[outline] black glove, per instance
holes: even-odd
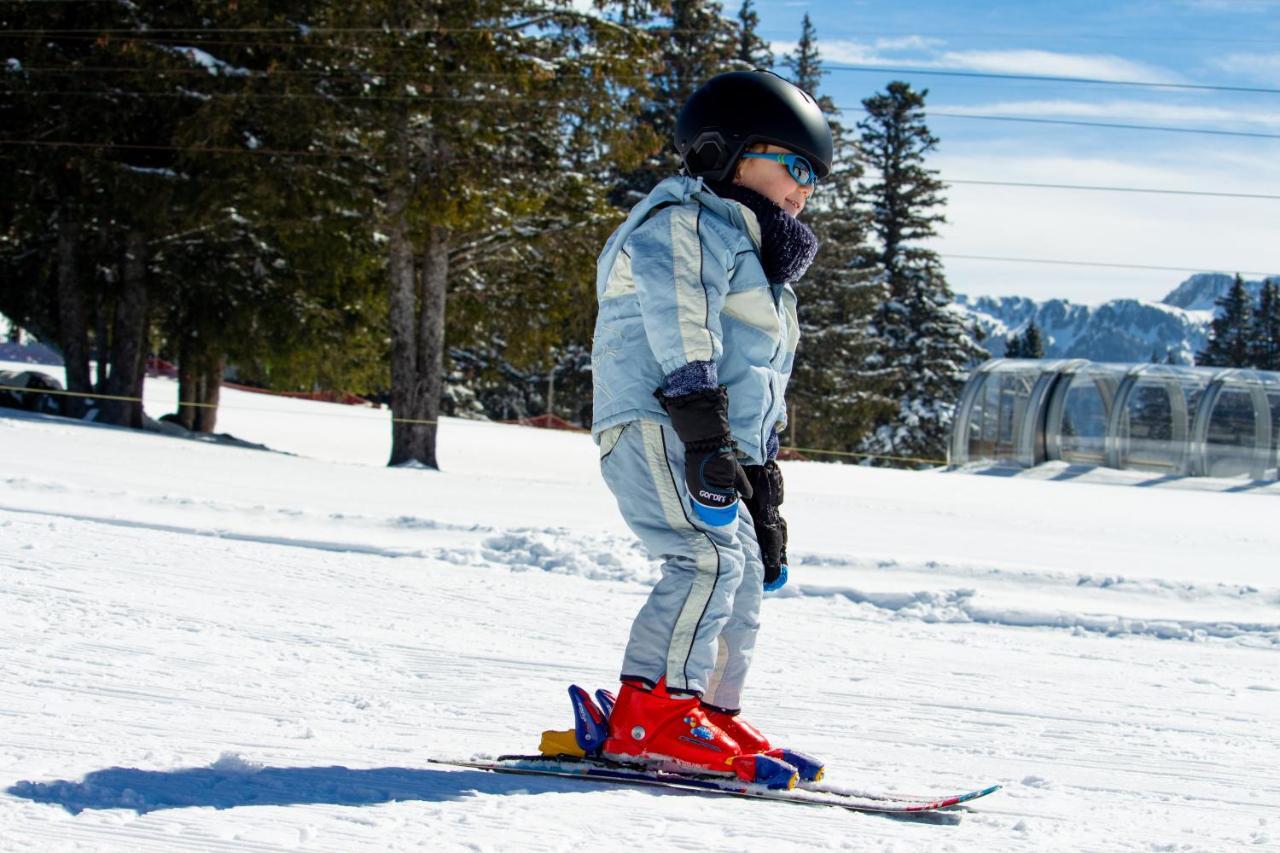
[[[745,470],[752,487],[752,493],[748,496],[747,507],[752,517],[765,571],[764,582],[765,590],[776,590],[786,583],[787,575],[787,525],[778,510],[784,498],[782,476],[776,461],[770,460],[764,466],[748,465]]]
[[[703,521],[713,526],[729,525],[736,517],[739,493],[748,498],[752,495],[751,485],[736,455],[736,445],[729,430],[727,388],[720,386],[715,389],[708,389],[668,398],[659,391],[654,393],[666,412],[671,416],[673,428],[685,446],[685,478],[691,497],[693,510]]]

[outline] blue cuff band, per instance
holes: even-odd
[[[667,374],[663,381],[662,392],[664,396],[670,398],[704,390],[712,390],[718,387],[717,367],[714,361],[693,361]]]

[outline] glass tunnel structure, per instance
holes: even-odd
[[[1253,370],[1150,364],[1107,364],[1078,360],[1025,360],[993,359],[975,369],[961,393],[951,434],[950,463],[955,466],[984,461],[1028,468],[1049,461],[1163,473],[1172,476],[1245,477],[1256,480],[1277,480],[1277,445],[1280,438],[1280,373]]]

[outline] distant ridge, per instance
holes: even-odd
[[[1006,337],[1024,331],[1033,319],[1044,336],[1046,358],[1081,358],[1103,362],[1142,362],[1169,357],[1177,364],[1194,364],[1195,354],[1204,348],[1217,299],[1226,293],[1235,277],[1215,272],[1190,276],[1159,302],[1130,299],[1115,299],[1099,305],[1079,305],[1064,299],[1037,301],[1023,297],[970,297],[958,294],[956,305],[971,329],[975,324],[986,334],[982,344],[995,358],[1004,355]],[[1255,301],[1263,284],[1263,280],[1245,282]]]

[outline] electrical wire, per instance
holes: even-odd
[[[114,28],[103,29],[77,28],[29,30],[19,32],[47,34],[102,32],[128,34],[180,33],[184,34],[223,33],[370,34],[445,33],[463,31],[496,32],[508,31],[511,27],[424,27],[392,28],[384,26],[368,27],[316,27],[301,24],[290,27],[258,27]],[[828,38],[857,37],[877,39],[910,36],[922,38],[972,38],[1012,40],[1019,39],[1073,41],[1116,41],[1131,43],[1137,36],[1130,34],[1075,32],[979,31],[859,30],[840,30],[829,34]],[[1273,40],[1257,38],[1186,36],[1158,36],[1143,33],[1140,38],[1145,42],[1232,44],[1274,44]],[[0,0],[27,5],[55,2],[85,2],[85,0]],[[703,32],[686,28],[665,27],[660,25],[653,27],[665,33]],[[597,17],[600,22],[622,26],[614,21]],[[563,10],[548,10],[546,14],[564,14]]]
[[[1205,83],[1178,83],[1151,81],[1138,81],[1047,75],[1017,74],[952,70],[899,68],[883,66],[828,64],[823,69],[832,71],[971,78],[980,79],[1045,82],[1184,90],[1280,95],[1280,88],[1231,86]]]
[[[1019,117],[925,111],[925,117],[930,118],[965,119],[1083,127],[1198,134],[1269,139],[1280,139],[1280,134],[1259,132],[1231,131],[1210,129],[1104,122],[1090,122],[1078,120],[1052,119],[1033,117]]]
[[[101,91],[29,90],[21,94],[44,97],[64,96],[108,99],[124,97],[189,98],[205,100],[212,99],[306,100],[389,102],[476,103],[516,103],[536,106],[543,102],[536,102],[529,98],[471,97],[428,95],[388,95],[308,93],[224,92],[209,93],[194,91],[178,91],[164,92],[127,90]],[[1026,117],[1001,116],[939,112],[925,112],[928,118],[992,121],[1095,128],[1177,133],[1260,139],[1280,139],[1280,134],[1248,131],[1233,131],[1208,128],[1195,128]],[[838,110],[845,111],[853,108],[842,106]]]
[[[1157,81],[1141,81],[1055,75],[1018,74],[942,69],[905,68],[888,66],[827,63],[822,67],[825,72],[871,73],[1059,83],[1078,85],[1099,85],[1193,91],[1206,91],[1280,95],[1280,88],[1236,86],[1212,83],[1180,83]],[[120,40],[147,43],[174,48],[216,45],[249,48],[267,47],[321,49],[371,49],[371,45],[313,44],[282,42],[200,40],[193,44],[172,44],[149,37]],[[67,31],[58,35],[67,39],[99,41],[104,30]],[[12,30],[0,33],[0,38],[28,38],[50,34],[49,30]],[[150,35],[154,32],[177,32],[161,30],[121,30],[120,33]],[[402,48],[378,46],[379,50],[416,50],[420,48]],[[396,30],[380,31],[389,36],[406,35]],[[463,28],[449,32],[486,31],[478,28]],[[410,31],[409,35],[423,34],[429,31]],[[302,30],[286,30],[301,34]]]
[[[1230,269],[1232,273],[1244,275],[1268,277],[1277,274],[1251,270],[1239,270],[1226,267],[1179,267],[1101,262],[1034,258],[1014,258],[993,256],[944,253],[939,253],[939,257],[946,259],[971,260],[998,262],[1102,268],[1161,271],[1191,273],[1203,273],[1207,270],[1222,271]]]
[[[116,143],[1,139],[0,145],[29,146],[71,147],[191,153],[230,154],[347,158],[367,156],[377,158],[384,156],[362,150],[340,151],[324,150],[314,151],[287,150],[264,148],[256,149],[208,146],[165,146]],[[1280,194],[1245,193],[1117,186],[1087,185],[943,178],[945,184],[1108,192],[1169,195],[1175,196],[1235,198],[1257,200],[1280,200]],[[451,163],[459,164],[472,161],[454,158]],[[482,162],[498,162],[489,157]]]
[[[1280,195],[1205,191],[1183,190],[1113,186],[1102,186],[985,180],[942,178],[945,184],[993,186],[1009,187],[1114,192],[1184,196],[1193,196],[1272,200],[1280,200]]]

